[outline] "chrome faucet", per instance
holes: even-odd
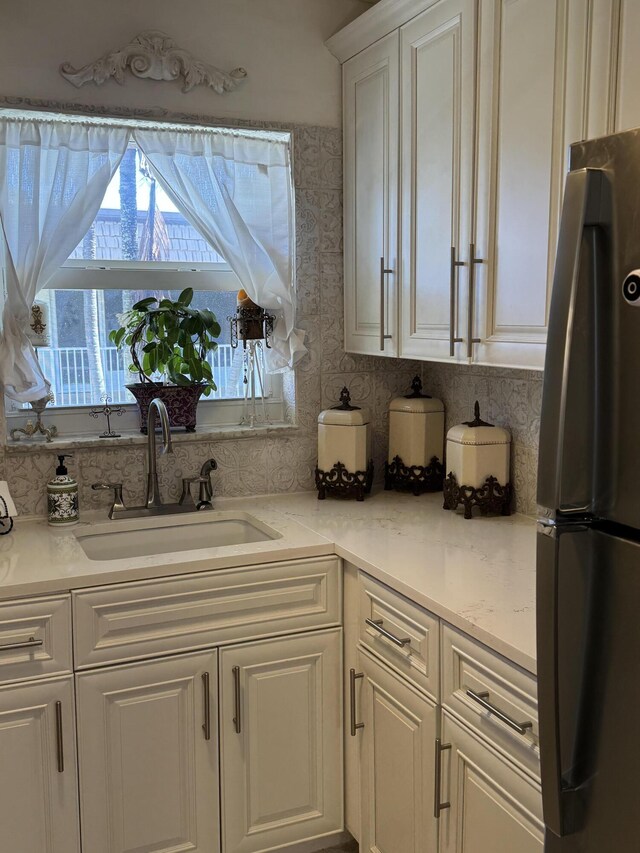
[[[165,403],[158,398],[154,398],[149,405],[147,420],[147,433],[148,437],[147,452],[147,488],[145,504],[150,509],[162,506],[157,473],[156,448],[156,441],[155,430],[158,416],[161,422],[163,445],[161,454],[173,453],[168,414]]]

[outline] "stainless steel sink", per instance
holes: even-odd
[[[241,512],[215,512],[207,512],[205,517],[168,516],[95,524],[85,530],[77,530],[74,535],[89,559],[99,561],[208,549],[233,545],[242,545],[273,540],[281,537],[280,533],[247,513]]]

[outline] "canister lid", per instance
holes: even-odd
[[[341,392],[339,405],[321,412],[318,417],[318,423],[323,424],[327,424],[349,426],[360,426],[369,423],[370,419],[370,415],[367,409],[351,405],[351,397],[346,385]]]
[[[447,432],[447,440],[460,444],[480,446],[485,445],[502,445],[511,443],[511,435],[507,429],[493,425],[481,419],[478,400],[474,408],[474,420],[454,426]]]
[[[410,394],[392,399],[389,405],[389,412],[422,413],[435,413],[444,412],[444,406],[441,400],[433,398],[426,394],[422,393],[422,382],[419,376],[415,376],[412,382],[412,393]]]

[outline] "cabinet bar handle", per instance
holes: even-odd
[[[204,710],[204,721],[202,727],[205,740],[209,741],[211,736],[211,724],[210,701],[210,677],[209,672],[204,672],[202,675],[203,690]]]
[[[384,351],[385,347],[385,340],[389,339],[393,336],[385,334],[385,275],[393,273],[393,270],[385,267],[384,257],[380,257],[380,351]]]
[[[363,678],[363,672],[357,673],[352,667],[350,670],[350,736],[355,737],[358,729],[364,728],[364,722],[356,722],[356,696],[355,691],[356,685],[355,683],[357,679]]]
[[[5,651],[27,648],[33,648],[42,646],[44,641],[41,639],[36,639],[32,636],[26,641],[16,642],[12,643],[0,644],[0,652]]]
[[[56,701],[55,706],[56,734],[57,769],[59,773],[64,773],[64,754],[63,731],[62,708],[62,701]]]
[[[241,708],[240,685],[240,666],[234,666],[232,670],[234,682],[234,716],[233,721],[236,733],[241,733]]]
[[[497,708],[488,701],[490,695],[488,691],[478,692],[468,689],[465,693],[483,708],[519,734],[525,735],[528,729],[534,727],[531,721],[518,722]]]
[[[455,354],[455,344],[464,340],[459,337],[455,337],[456,309],[456,291],[457,267],[465,266],[465,262],[456,259],[456,247],[452,245],[451,250],[450,281],[450,355],[452,358]]]
[[[481,338],[473,338],[474,314],[475,288],[475,265],[484,263],[484,259],[475,257],[475,244],[470,242],[469,275],[469,295],[468,320],[467,354],[470,359],[473,355],[473,343],[481,343]]]
[[[411,638],[399,638],[383,627],[383,620],[372,620],[368,618],[365,618],[365,623],[397,646],[403,648],[411,643]]]
[[[435,775],[434,798],[434,818],[439,819],[441,811],[450,808],[450,801],[442,803],[440,800],[442,771],[442,752],[451,749],[451,744],[447,743],[443,744],[439,738],[435,739]]]

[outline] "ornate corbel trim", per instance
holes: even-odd
[[[177,47],[176,42],[161,31],[148,30],[139,34],[126,46],[109,52],[94,62],[77,69],[67,61],[60,66],[60,74],[77,88],[91,81],[98,86],[113,77],[121,86],[125,81],[125,73],[127,69],[136,77],[164,81],[183,80],[182,91],[188,92],[197,85],[206,85],[219,94],[232,91],[248,76],[245,69],[237,68],[230,72],[226,72],[192,56],[187,50]]]

